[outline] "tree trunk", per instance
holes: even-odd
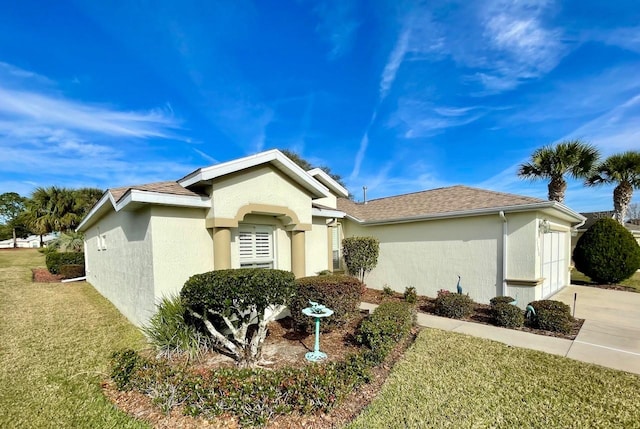
[[[556,201],[560,203],[564,203],[564,199],[567,186],[566,182],[561,175],[560,177],[556,177],[552,178],[548,186],[548,200],[552,201]]]
[[[40,248],[43,248],[44,246],[43,238],[43,234],[40,234]]]
[[[17,239],[16,230],[14,226],[13,231],[13,248],[17,248]]]
[[[627,211],[632,198],[633,192],[633,188],[631,184],[627,182],[621,182],[614,190],[613,194],[614,212],[614,218],[622,225],[624,225],[624,220],[626,216]]]

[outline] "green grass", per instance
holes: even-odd
[[[636,292],[640,293],[640,272],[636,272],[633,276],[626,280],[620,283],[620,285],[629,287],[634,288]],[[578,282],[584,282],[588,283],[592,281],[590,278],[581,272],[574,269],[571,273],[571,279],[572,283],[577,281]]]
[[[636,428],[640,427],[640,376],[613,370],[535,351],[510,347],[503,344],[460,334],[430,329],[421,332],[416,342],[394,369],[378,397],[349,428],[514,428],[518,427],[537,428]]]
[[[62,284],[32,284],[30,267],[44,266],[44,257],[35,250],[0,251],[0,375],[0,428],[136,428],[149,427],[119,412],[102,394],[99,383],[104,379],[110,352],[122,346],[140,347],[145,343],[139,331],[126,321],[114,307],[85,282]]]

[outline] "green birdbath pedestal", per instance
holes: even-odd
[[[308,361],[317,362],[326,359],[327,355],[319,350],[320,334],[320,322],[321,318],[331,316],[334,312],[334,311],[320,304],[310,301],[311,307],[304,308],[302,311],[303,314],[310,317],[314,317],[315,321],[315,340],[314,351],[306,353],[305,357]]]

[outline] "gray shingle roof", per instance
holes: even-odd
[[[542,203],[546,200],[519,195],[504,193],[458,185],[450,187],[440,188],[407,194],[371,200],[364,204],[354,202],[344,198],[338,199],[338,209],[354,217],[364,221],[378,221],[436,215],[486,209]]]
[[[136,190],[161,193],[174,195],[195,196],[200,196],[200,195],[190,190],[183,187],[174,181],[168,181],[164,182],[160,182],[116,188],[109,189],[109,191],[117,203],[129,190]]]

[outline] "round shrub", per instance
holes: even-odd
[[[435,310],[436,314],[441,316],[458,319],[470,316],[472,314],[474,307],[474,301],[466,294],[445,293],[439,294],[435,301]]]
[[[501,302],[494,305],[492,305],[492,320],[495,325],[509,328],[520,327],[524,325],[524,312],[516,306],[511,304]]]
[[[534,326],[539,329],[564,333],[569,333],[571,330],[572,324],[574,320],[571,315],[570,308],[568,305],[559,301],[551,300],[542,300],[538,301],[535,301],[529,304],[535,309]]]
[[[290,305],[291,316],[298,330],[309,331],[313,329],[314,319],[302,314],[302,309],[310,306],[309,301],[317,302],[333,310],[335,314],[322,320],[321,328],[326,331],[342,326],[351,320],[358,314],[363,286],[362,282],[354,277],[345,275],[330,275],[326,276],[315,276],[296,279],[296,293]]]
[[[491,299],[490,300],[490,305],[493,307],[498,304],[510,304],[515,301],[515,299],[509,296],[498,296]]]
[[[577,243],[573,255],[576,269],[588,276],[595,282],[609,284],[618,283],[632,276],[640,267],[640,247],[630,232],[615,220],[606,218],[597,220],[580,238]]]

